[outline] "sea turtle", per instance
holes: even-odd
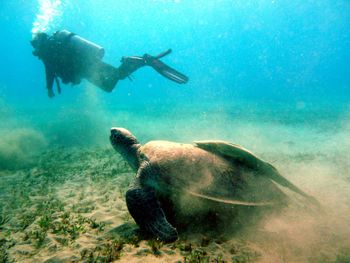
[[[178,210],[190,213],[196,213],[202,210],[214,210],[222,206],[230,207],[245,206],[270,206],[284,200],[286,196],[277,185],[286,187],[312,201],[316,201],[286,179],[270,164],[259,158],[249,151],[238,145],[222,141],[200,141],[189,144],[178,143],[167,141],[151,141],[142,146],[131,132],[123,128],[112,128],[110,138],[111,143],[115,150],[125,158],[136,174],[135,181],[126,193],[126,203],[130,213],[140,228],[162,240],[168,242],[176,240],[178,235],[176,229],[168,219],[172,216],[168,213],[162,200],[170,201]]]

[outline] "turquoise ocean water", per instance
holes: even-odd
[[[2,129],[10,128],[33,127],[44,135],[49,143],[68,144],[102,143],[111,125],[134,128],[144,139],[155,138],[153,127],[163,138],[188,140],[186,133],[214,135],[211,129],[221,129],[224,134],[216,136],[231,139],[225,132],[236,128],[214,116],[215,126],[205,122],[214,111],[219,116],[234,120],[240,117],[244,120],[269,118],[282,123],[308,118],[314,120],[329,118],[337,122],[348,109],[350,76],[349,71],[350,50],[349,45],[350,6],[349,1],[153,1],[42,1],[3,1],[1,5],[0,22],[2,33],[1,49],[2,64],[0,73]],[[135,81],[121,80],[112,94],[105,93],[84,80],[79,86],[62,85],[63,93],[50,100],[46,95],[43,64],[31,52],[30,40],[33,31],[42,30],[50,34],[61,29],[67,29],[103,46],[106,51],[104,60],[117,67],[121,57],[131,55],[156,54],[171,47],[174,52],[163,60],[190,77],[188,84],[180,86],[162,77],[150,68],[144,68],[133,74]]]

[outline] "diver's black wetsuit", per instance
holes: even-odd
[[[97,59],[81,55],[79,52],[69,47],[68,43],[57,41],[54,36],[47,38],[46,44],[41,47],[37,55],[43,62],[45,66],[46,76],[46,86],[50,93],[52,91],[53,83],[56,77],[61,78],[63,83],[79,84],[82,78],[86,78],[91,82],[108,92],[112,91],[118,80],[122,77],[118,69]],[[55,83],[59,83],[57,79]]]
[[[79,71],[79,66],[81,63],[81,61],[77,61],[77,59],[72,56],[70,56],[65,48],[62,48],[62,43],[59,43],[52,38],[48,38],[47,44],[40,49],[39,57],[43,62],[45,66],[46,76],[46,86],[48,90],[52,90],[54,80],[56,77],[60,77],[63,83],[67,83],[71,82],[74,84],[79,84],[80,80],[77,76],[81,75],[77,72],[77,68]]]
[[[61,30],[49,37],[44,33],[38,33],[35,38],[31,41],[32,45],[35,49],[32,53],[44,62],[46,74],[46,86],[50,97],[54,96],[53,89],[53,84],[55,80],[60,94],[60,87],[58,78],[61,78],[63,83],[80,84],[82,77],[107,92],[111,92],[118,81],[127,77],[133,72],[143,66],[147,65],[152,67],[158,72],[167,78],[181,84],[188,82],[188,78],[184,75],[171,68],[158,59],[170,53],[171,49],[155,57],[146,54],[141,57],[137,56],[131,57],[123,57],[121,66],[117,68],[102,61],[104,52],[103,48],[78,36],[65,30]]]

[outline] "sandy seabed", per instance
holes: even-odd
[[[350,164],[348,160],[350,143],[349,126],[345,123],[344,128],[326,131],[301,125],[291,127],[281,124],[261,124],[258,128],[251,124],[234,124],[233,136],[240,139],[239,143],[256,152],[265,159],[272,162],[287,178],[308,193],[314,196],[321,204],[322,209],[315,209],[307,205],[301,197],[289,192],[291,203],[281,211],[267,215],[254,226],[247,226],[231,235],[208,235],[204,233],[180,233],[179,240],[171,244],[164,244],[155,240],[145,238],[127,211],[124,195],[134,175],[123,159],[109,147],[58,147],[47,150],[41,137],[22,131],[9,139],[5,136],[0,145],[0,163],[3,167],[0,171],[0,262],[167,262],[313,262],[318,263],[333,262],[341,263],[350,262]],[[22,133],[30,137],[34,144],[27,146],[19,145],[15,138],[23,138]],[[20,156],[23,152],[28,151],[40,143],[44,145],[33,156]],[[187,133],[183,135],[193,139]]]

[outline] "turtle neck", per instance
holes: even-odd
[[[137,172],[138,169],[141,161],[139,157],[139,148],[142,146],[138,143],[136,143],[128,147],[128,149],[125,149],[122,154],[125,159],[126,159],[128,163],[135,172]]]

